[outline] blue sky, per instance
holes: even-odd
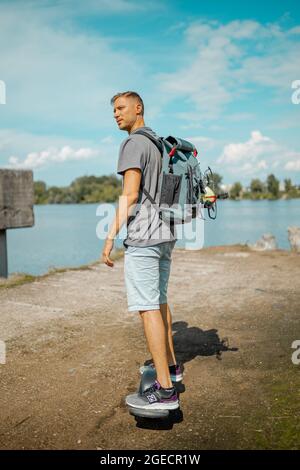
[[[0,1],[0,80],[6,84],[6,104],[0,104],[0,167],[33,169],[35,180],[40,179],[51,185],[67,185],[76,177],[86,174],[110,174],[116,171],[119,144],[127,135],[118,130],[113,119],[110,98],[117,92],[130,89],[139,92],[145,101],[145,122],[162,136],[173,134],[193,141],[198,149],[203,170],[208,164],[222,175],[225,184],[239,180],[245,184],[255,177],[263,179],[272,172],[281,180],[288,177],[300,185],[300,145],[299,140],[300,106],[292,103],[292,83],[300,78],[300,10],[297,1],[247,2],[220,0],[194,1],[86,0]]]

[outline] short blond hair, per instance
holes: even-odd
[[[144,104],[142,99],[139,94],[133,91],[128,91],[124,92],[118,93],[112,97],[110,102],[112,106],[113,105],[114,105],[115,100],[120,97],[130,97],[134,98],[138,101],[142,108],[142,112],[141,113],[143,117],[144,115]]]

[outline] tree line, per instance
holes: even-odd
[[[35,204],[56,204],[79,203],[117,202],[122,190],[122,179],[118,178],[114,173],[110,175],[96,176],[84,176],[77,178],[68,186],[63,187],[55,186],[51,186],[47,187],[46,183],[42,181],[35,181],[34,186]],[[296,198],[300,197],[300,187],[293,184],[290,178],[284,180],[284,190],[280,190],[280,181],[271,173],[264,182],[257,178],[252,179],[248,187],[243,187],[240,182],[236,182],[229,188],[229,197],[234,200],[245,199],[251,199],[256,200],[263,199]],[[215,172],[214,177],[214,188],[217,193],[222,193],[222,183],[223,177]]]
[[[248,187],[244,188],[240,182],[235,182],[231,187],[229,191],[230,198],[235,200],[242,199],[250,199],[254,200],[267,199],[277,199],[282,198],[287,199],[300,197],[300,186],[293,184],[290,178],[284,179],[284,188],[280,190],[280,182],[273,174],[269,174],[264,182],[257,178],[252,179]]]
[[[46,183],[42,181],[38,181],[34,182],[34,186],[35,204],[56,204],[81,203],[116,202],[122,191],[122,181],[114,175],[94,176],[84,176],[77,178],[68,186],[63,187],[55,186],[51,186],[47,187]]]

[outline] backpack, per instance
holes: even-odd
[[[203,192],[200,167],[197,158],[198,152],[193,144],[183,139],[170,136],[166,138],[161,137],[157,139],[153,136],[142,130],[138,130],[134,133],[143,135],[152,141],[159,150],[162,156],[162,167],[159,178],[158,185],[158,204],[144,187],[142,191],[159,212],[159,216],[164,222],[175,224],[183,224],[189,222],[198,215],[199,210],[202,205],[199,200],[200,192]]]

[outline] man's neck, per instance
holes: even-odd
[[[143,119],[139,120],[138,120],[128,132],[128,134],[132,133],[135,130],[141,127],[145,127],[145,123]]]

